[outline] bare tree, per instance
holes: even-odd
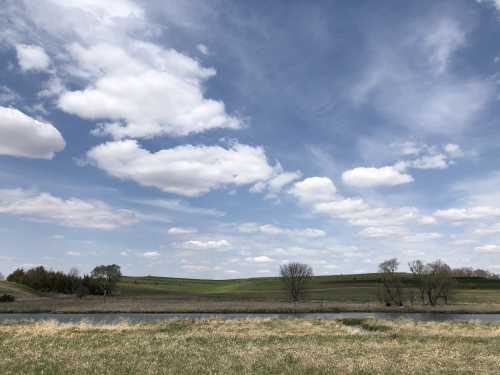
[[[291,301],[296,302],[303,298],[307,288],[307,285],[310,281],[313,275],[313,270],[309,265],[300,263],[289,263],[280,267],[280,273],[282,282],[285,289]]]
[[[428,303],[433,307],[441,301],[447,304],[456,286],[456,281],[453,276],[453,270],[445,263],[439,260],[424,265],[423,261],[417,260],[409,263],[409,268],[413,275],[414,280],[417,286],[422,304]]]
[[[408,265],[413,277],[413,280],[417,288],[419,298],[422,304],[425,304],[425,298],[426,293],[425,282],[426,277],[425,272],[425,267],[424,263],[420,260],[414,260],[416,261],[409,262]]]
[[[432,306],[436,305],[440,299],[446,304],[448,303],[452,293],[456,286],[456,281],[453,277],[451,268],[445,263],[439,260],[436,261],[428,264],[427,263],[426,268],[427,281],[425,283],[428,301]]]
[[[403,306],[403,285],[401,280],[401,276],[397,272],[399,264],[398,259],[394,258],[385,261],[379,264],[379,272],[381,273],[382,289],[382,298],[385,303],[389,306],[393,304],[399,306]]]
[[[0,281],[4,280],[4,276],[0,271]]]

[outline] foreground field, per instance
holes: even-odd
[[[495,374],[500,367],[500,324],[484,324],[469,322],[433,323],[347,319],[337,320],[276,319],[174,321],[157,323],[135,324],[124,322],[115,325],[61,324],[52,321],[0,324],[0,374],[64,374],[68,373],[89,374],[191,374],[201,373],[224,374],[415,374]]]

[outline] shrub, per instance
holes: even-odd
[[[7,294],[5,294],[0,296],[0,303],[14,302],[15,301],[15,297],[13,295]]]

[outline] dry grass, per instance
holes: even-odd
[[[441,322],[385,321],[352,319],[334,320],[302,319],[262,319],[230,320],[215,319],[195,321],[188,320],[133,324],[126,322],[112,325],[74,324],[62,324],[51,321],[0,324],[0,374],[197,374],[413,374],[498,374],[500,366],[500,325],[469,322]]]
[[[20,300],[13,303],[6,303],[0,304],[0,312],[39,312],[74,313],[119,312],[123,313],[132,312],[167,312],[178,313],[187,312],[228,313],[235,312],[252,313],[309,312],[439,312],[472,313],[500,313],[500,304],[493,304],[481,303],[442,305],[434,307],[416,305],[404,308],[394,307],[387,308],[379,303],[361,303],[307,302],[294,305],[286,302],[214,300],[208,299],[175,299],[156,297],[88,297],[81,299],[70,296],[64,297],[42,297]]]

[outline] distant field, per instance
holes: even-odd
[[[464,322],[428,323],[408,321],[386,321],[350,319],[334,320],[294,319],[250,319],[234,320],[171,321],[167,322],[134,324],[124,322],[114,325],[62,324],[51,321],[41,322],[0,324],[0,374],[6,374],[200,374],[497,374],[500,367],[500,324],[470,323]]]
[[[226,280],[212,280],[184,279],[157,277],[124,277],[119,285],[120,295],[125,296],[166,296],[172,298],[205,298],[227,300],[282,300],[286,297],[283,292],[279,278],[257,278]],[[320,276],[314,277],[310,285],[309,299],[319,301],[325,301],[347,303],[365,303],[377,301],[377,292],[380,286],[380,274],[373,273],[371,274]],[[470,279],[459,279],[459,286],[455,298],[456,302],[465,303],[500,303],[500,280]],[[409,275],[404,275],[408,287],[412,287]]]
[[[114,296],[105,298],[97,296],[90,296],[80,300],[73,296],[47,295],[35,292],[21,285],[0,281],[0,294],[6,293],[15,295],[18,300],[14,303],[0,303],[0,312],[109,312],[197,312],[284,312],[292,309],[300,311],[387,311],[377,300],[379,286],[379,274],[364,274],[362,275],[342,275],[314,277],[311,283],[307,301],[296,306],[290,306],[282,289],[279,278],[259,278],[224,280],[208,280],[153,277],[123,277]],[[462,279],[452,301],[453,306],[439,306],[439,310],[463,312],[500,312],[500,280]],[[412,287],[409,275],[404,275],[406,287]],[[419,311],[430,308],[414,306],[411,311]]]

